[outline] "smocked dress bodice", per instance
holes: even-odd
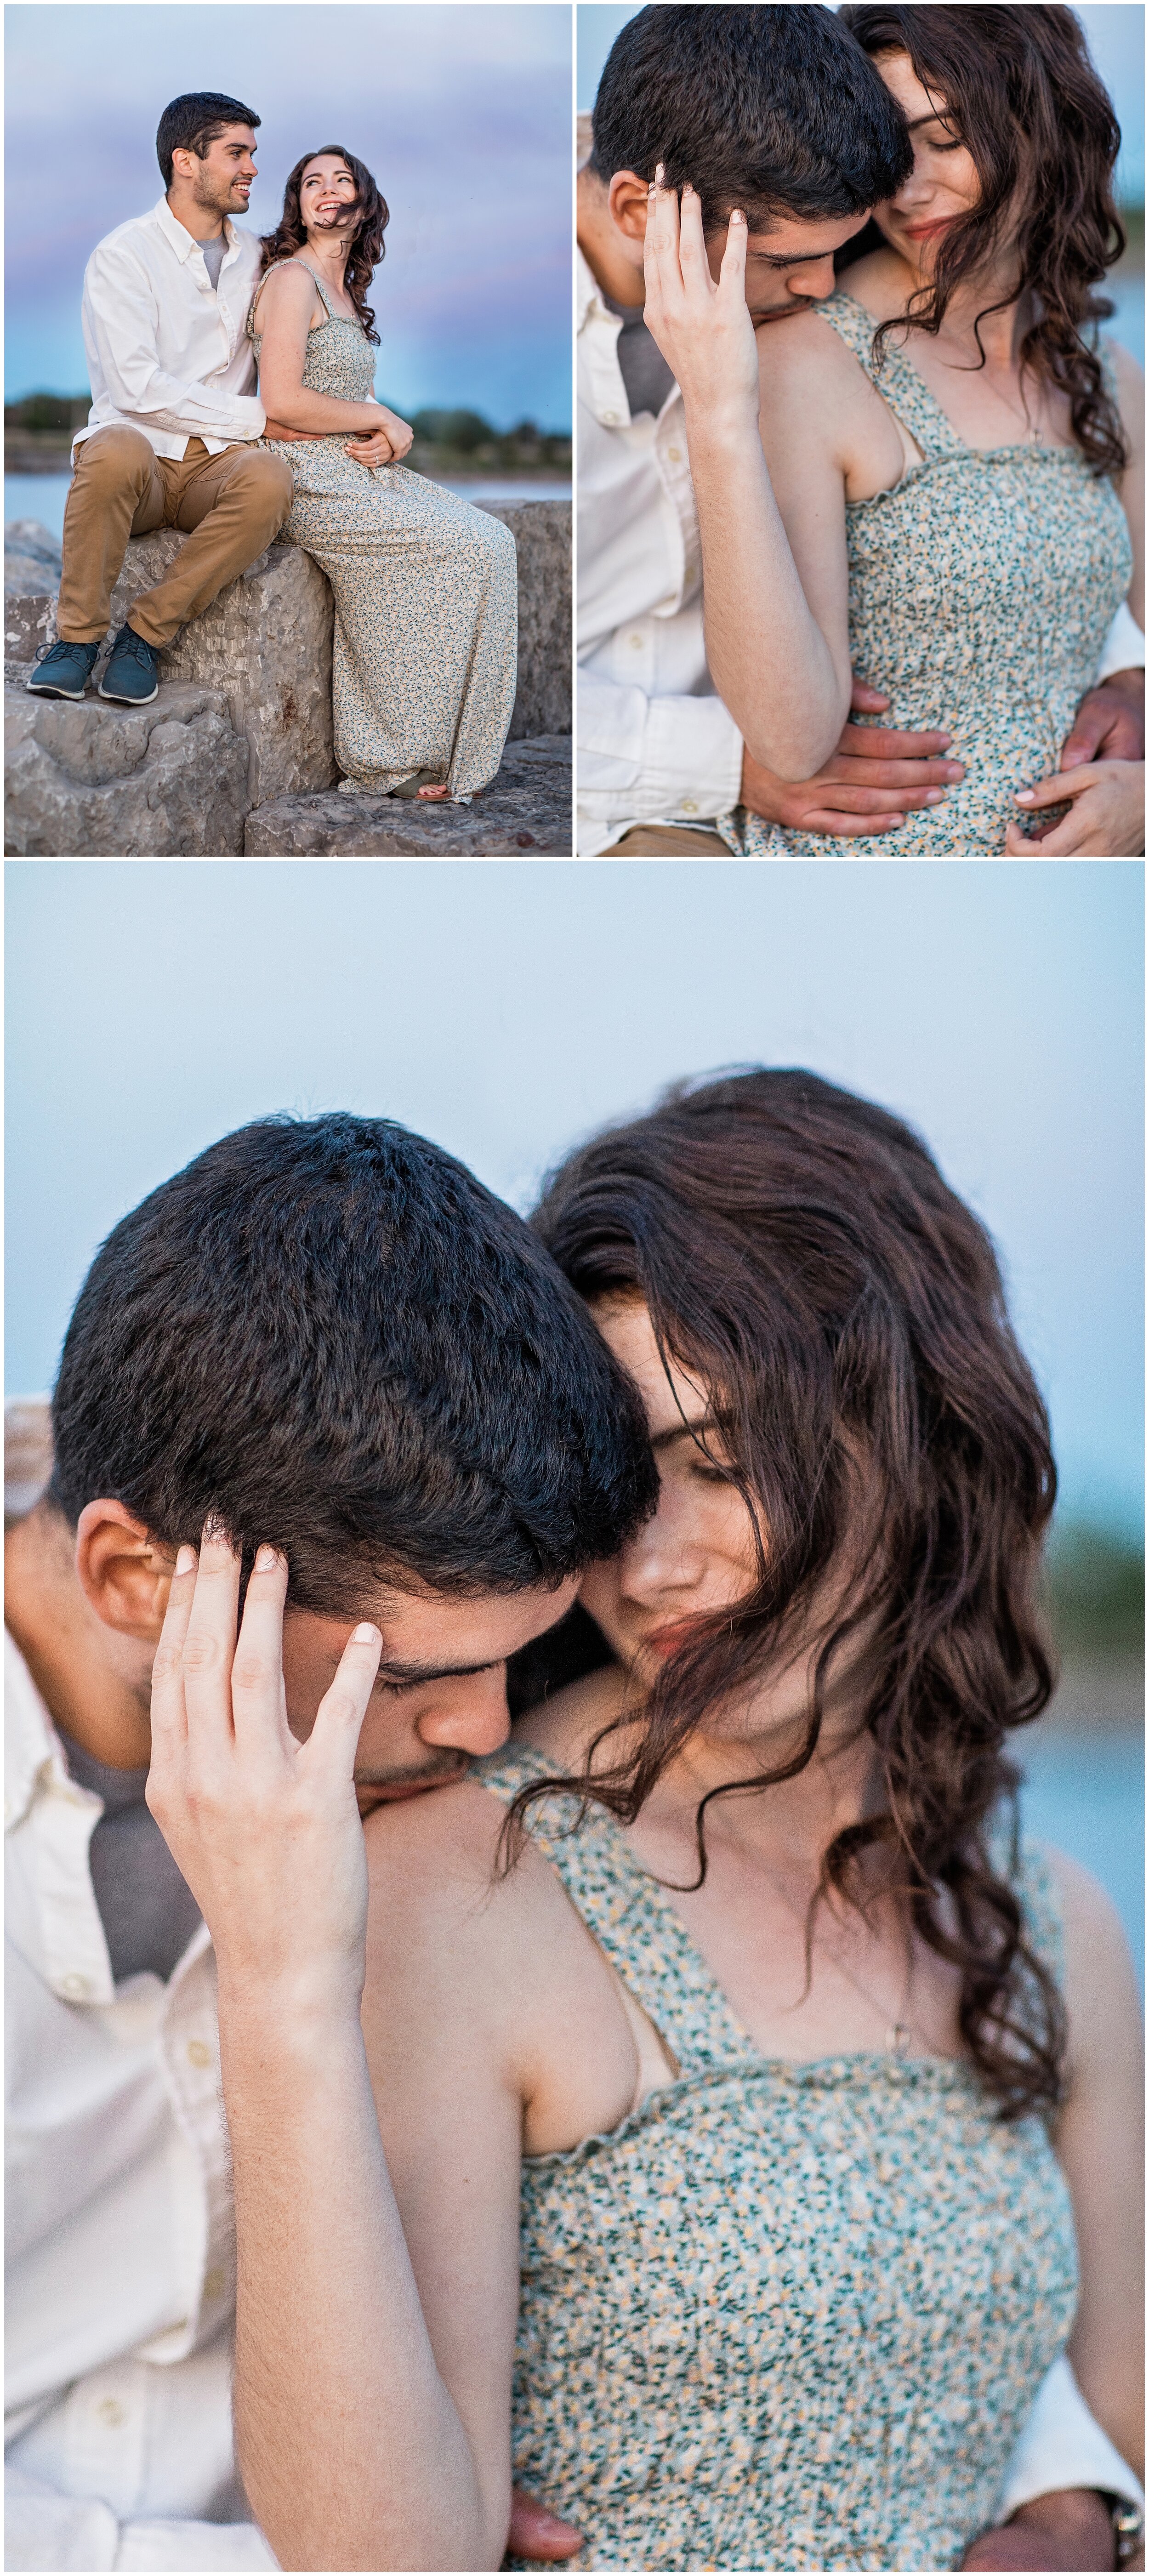
[[[1062,2348],[1074,2315],[1078,2271],[1068,2188],[1040,2117],[1005,2124],[967,2062],[853,2054],[802,2065],[764,2058],[735,2016],[665,1891],[643,1870],[614,1819],[595,1809],[573,1834],[574,1804],[564,1792],[533,1809],[530,1831],[613,1966],[660,2032],[682,2071],[614,2129],[564,2152],[525,2158],[521,2185],[521,2294],[513,2398],[514,2478],[587,2534],[581,2567],[947,2570],[992,2518],[1006,2465],[1046,2370]],[[1030,1846],[1017,1881],[1032,1941],[1053,1971],[1060,1970],[1060,1927],[1049,1864]],[[502,1801],[555,1768],[536,1748],[520,1747],[477,1766],[476,1777]]]
[[[875,319],[841,289],[817,310],[845,343],[922,453],[893,488],[846,506],[850,657],[855,672],[891,699],[881,725],[911,731],[949,730],[953,757],[966,763],[966,776],[936,807],[910,812],[897,832],[842,841],[850,856],[1001,854],[1008,822],[1020,818],[1014,792],[1055,771],[1079,701],[1095,683],[1108,630],[1133,576],[1132,548],[1125,514],[1111,479],[1094,475],[1077,445],[1012,444],[984,450],[963,442],[905,351],[891,342],[880,365],[872,358]],[[731,848],[744,852],[827,856],[834,839],[766,823],[739,807],[717,825]]]

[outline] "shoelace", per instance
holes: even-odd
[[[135,631],[127,628],[112,650],[117,654],[126,653],[150,672],[158,658],[158,648],[151,647],[146,640],[136,635]]]
[[[63,639],[58,638],[51,642],[44,644],[38,648],[34,657],[34,665],[39,665],[52,653],[58,649],[83,651],[90,650],[88,646],[70,645]]]

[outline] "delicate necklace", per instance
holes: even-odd
[[[908,2010],[913,1978],[913,1956],[911,1947],[907,1954],[906,1975],[896,2018],[885,2027],[884,2051],[900,2061],[907,2059],[915,2035],[929,2054],[929,2042]],[[822,1944],[822,1952],[870,2006],[885,2019],[887,2008],[842,1959]],[[755,1866],[774,1884],[784,1904],[797,1924],[805,1931],[806,1919],[791,1898],[777,1873],[761,1862],[754,1862]]]

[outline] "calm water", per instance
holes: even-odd
[[[66,472],[54,474],[5,475],[4,520],[37,519],[58,538],[62,533],[64,509],[70,476]],[[571,481],[506,477],[446,482],[445,487],[473,501],[571,500]]]
[[[1122,1915],[1140,1978],[1144,1967],[1144,1759],[1141,1738],[1132,1733],[1034,1739],[1028,1747],[1020,1740],[1017,1753],[1027,1776],[1022,1809],[1031,1832],[1061,1849],[1090,1869],[1108,1890]]]

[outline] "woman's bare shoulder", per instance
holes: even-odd
[[[912,281],[904,263],[888,246],[868,253],[845,269],[838,277],[838,287],[872,315],[875,323],[895,319],[905,311]]]

